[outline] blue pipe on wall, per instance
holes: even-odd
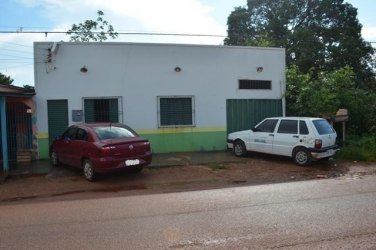
[[[4,96],[0,96],[0,103],[1,131],[2,154],[3,158],[3,169],[5,174],[8,173],[9,167],[8,150],[7,139],[7,135],[6,116],[6,97]]]

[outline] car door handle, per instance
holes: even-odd
[[[274,136],[274,134],[269,134],[269,136]]]
[[[299,136],[295,135],[294,134],[293,138],[299,138]]]

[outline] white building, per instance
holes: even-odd
[[[150,140],[155,153],[184,151],[221,150],[226,149],[226,136],[228,132],[249,128],[268,116],[284,115],[285,69],[285,50],[281,48],[269,48],[159,44],[107,43],[38,42],[34,44],[35,72],[35,80],[39,157],[44,158],[48,157],[48,144],[69,125],[78,122],[93,122],[108,121],[125,123]]]

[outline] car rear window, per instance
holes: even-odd
[[[94,130],[96,134],[100,140],[112,139],[121,138],[130,138],[138,136],[135,133],[129,129],[122,127],[95,127]]]
[[[320,135],[333,134],[334,132],[334,131],[331,125],[325,120],[314,120],[313,123],[317,131]]]

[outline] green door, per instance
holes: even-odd
[[[265,118],[269,117],[282,116],[282,100],[278,99],[227,99],[226,103],[227,123],[227,134],[236,131],[247,130],[253,128],[254,126]]]
[[[56,137],[61,135],[67,127],[68,125],[68,100],[47,100],[48,118],[48,126],[49,140],[49,144],[53,143],[52,142]]]

